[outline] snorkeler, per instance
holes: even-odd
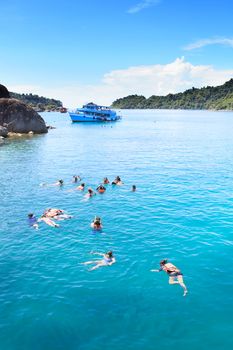
[[[118,175],[112,183],[112,185],[120,185],[118,186],[123,185],[123,182],[122,182],[120,177]]]
[[[37,218],[35,217],[33,213],[29,213],[28,216],[28,222],[29,226],[33,227],[34,229],[38,229],[39,227]]]
[[[64,182],[62,179],[59,180],[53,185],[57,186],[61,186],[59,187],[63,186]]]
[[[103,185],[99,185],[96,189],[99,193],[103,193],[107,190],[106,189]]]
[[[88,190],[87,195],[86,193],[84,197],[88,199],[89,198],[93,197],[93,196],[97,194],[90,188],[88,188]]]
[[[72,179],[73,184],[74,183],[78,183],[76,182],[81,181],[81,177],[78,175],[74,175]]]
[[[106,176],[103,180],[103,184],[109,184],[110,182]]]
[[[85,183],[83,183],[76,188],[76,189],[82,191],[83,191],[85,187]]]
[[[165,271],[168,274],[169,278],[169,284],[178,284],[183,288],[184,292],[183,296],[187,296],[186,295],[188,292],[186,286],[183,281],[183,275],[179,269],[174,265],[170,263],[167,262],[169,261],[165,259],[161,261],[160,262],[160,269],[153,269],[150,271],[155,272]]]
[[[52,184],[42,183],[39,185],[45,187],[53,186],[57,186],[62,187],[64,185],[64,181],[61,179],[59,180],[55,183]]]
[[[94,264],[95,264],[95,266],[88,270],[90,271],[98,269],[100,267],[106,266],[110,266],[116,262],[116,260],[114,256],[113,255],[112,251],[110,251],[106,253],[105,254],[96,252],[91,252],[91,254],[95,255],[99,255],[103,257],[103,259],[99,260],[95,260],[82,263],[85,265]]]
[[[134,192],[136,191],[136,185],[132,185],[131,191]]]
[[[95,217],[90,226],[95,230],[101,230],[103,227],[102,222],[100,217],[96,216]]]

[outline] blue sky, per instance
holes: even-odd
[[[193,86],[218,85],[233,77],[233,33],[232,24],[233,2],[229,0],[122,0],[69,0],[65,1],[43,0],[33,2],[32,0],[0,0],[0,82],[8,87],[11,91],[37,94],[60,99],[68,106],[72,107],[90,100],[109,104],[116,98],[135,93],[147,96],[154,94],[160,95],[182,91]]]

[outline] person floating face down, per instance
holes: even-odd
[[[188,292],[186,285],[184,283],[183,279],[183,275],[181,271],[174,265],[171,263],[169,263],[167,259],[165,259],[160,261],[160,267],[158,270],[154,269],[150,271],[154,272],[158,272],[163,271],[167,273],[169,277],[169,284],[178,284],[183,288],[184,292],[183,296],[185,296]]]

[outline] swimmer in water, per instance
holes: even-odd
[[[89,198],[93,197],[93,196],[97,194],[90,188],[88,188],[88,192],[87,193],[84,197],[88,199]]]
[[[119,186],[123,185],[123,182],[122,182],[120,177],[118,175],[112,183],[112,185],[119,185]]]
[[[83,183],[76,188],[76,189],[82,191],[83,191],[85,187],[85,183]]]
[[[116,262],[116,260],[114,256],[113,255],[112,251],[110,251],[106,253],[105,254],[96,252],[91,252],[91,254],[98,255],[102,256],[104,258],[100,260],[97,260],[90,261],[83,263],[84,265],[95,264],[95,266],[88,270],[91,271],[98,269],[100,267],[106,266],[110,266]]]
[[[59,180],[55,183],[51,184],[43,183],[40,184],[40,186],[47,186],[45,187],[53,186],[57,186],[62,187],[64,185],[64,181],[61,179]]]
[[[136,191],[136,185],[132,185],[132,187],[131,191],[134,192]]]
[[[75,175],[74,174],[72,181],[74,183],[78,183],[76,182],[81,181],[81,177],[78,175],[79,176]]]
[[[103,180],[103,184],[109,184],[110,182],[106,176]]]
[[[43,215],[48,218],[52,218],[58,220],[63,220],[72,218],[72,216],[64,212],[64,210],[55,208],[50,208],[45,211],[44,211]]]
[[[107,190],[106,189],[103,185],[99,185],[96,189],[99,193],[103,193]]]
[[[62,187],[64,183],[65,182],[61,179],[59,180],[53,185],[58,186]]]
[[[96,216],[92,222],[91,224],[91,228],[94,230],[101,230],[103,228],[101,218]]]
[[[157,272],[164,271],[168,274],[169,278],[169,284],[178,284],[183,288],[184,292],[183,296],[187,296],[186,295],[188,292],[187,288],[183,281],[183,275],[179,269],[174,265],[168,262],[169,261],[165,259],[161,261],[160,262],[160,269],[156,270],[157,269],[152,269],[151,272]]]
[[[29,226],[33,227],[34,229],[38,229],[39,227],[37,218],[35,217],[33,213],[29,213],[28,216],[28,222]]]

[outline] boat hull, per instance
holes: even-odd
[[[79,113],[69,113],[70,119],[71,117],[72,122],[107,122],[116,121],[120,119],[120,116],[106,117],[105,118],[99,117],[94,117]]]

